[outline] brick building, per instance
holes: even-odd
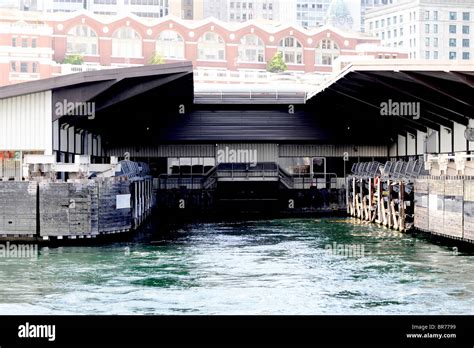
[[[98,66],[126,66],[147,64],[156,51],[167,61],[191,60],[195,68],[209,68],[231,70],[265,70],[266,64],[277,51],[282,51],[288,70],[303,72],[331,72],[333,61],[340,56],[366,56],[370,58],[407,58],[406,54],[396,49],[387,53],[387,48],[379,47],[380,39],[354,32],[346,32],[330,27],[322,27],[312,30],[271,22],[250,21],[243,23],[226,23],[213,19],[194,21],[181,20],[171,16],[158,19],[148,19],[130,15],[120,17],[114,16],[101,16],[85,12],[63,13],[49,13],[0,11],[1,34],[0,45],[0,85],[63,74],[60,63],[70,54],[82,54],[85,63]],[[361,50],[360,47],[370,47],[370,50]],[[18,69],[21,74],[17,79]]]

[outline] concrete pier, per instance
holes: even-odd
[[[128,232],[139,227],[150,213],[153,205],[152,177],[130,179],[122,176],[118,177],[86,179],[77,179],[66,182],[35,181],[25,182],[5,181],[0,183],[0,238],[11,240],[19,238],[23,239],[52,240],[94,238],[100,235]]]
[[[347,184],[349,188],[347,197],[348,205],[348,214],[359,219],[380,224],[389,228],[404,232],[416,230],[474,244],[474,177],[467,175],[448,176],[444,175],[422,175],[428,172],[420,166],[421,162],[400,162],[387,162],[383,167],[379,164],[369,163],[358,164],[353,169],[353,174],[347,178]]]

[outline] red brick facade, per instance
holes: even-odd
[[[161,32],[168,30],[174,31],[180,35],[184,42],[184,59],[192,61],[195,67],[223,68],[228,70],[249,69],[265,69],[267,63],[278,50],[279,42],[286,37],[292,37],[298,40],[302,47],[302,64],[288,64],[288,69],[293,71],[310,72],[329,72],[333,70],[331,65],[316,64],[316,47],[321,40],[332,40],[339,46],[339,56],[365,55],[378,58],[377,48],[380,44],[380,39],[362,36],[358,33],[343,32],[333,28],[323,27],[312,30],[282,25],[278,26],[254,22],[236,23],[224,23],[217,20],[187,21],[171,17],[166,17],[154,20],[143,19],[132,15],[125,17],[110,17],[96,16],[83,12],[69,14],[50,14],[44,15],[43,23],[53,29],[50,37],[39,37],[38,46],[49,47],[54,51],[52,59],[57,62],[61,62],[67,54],[67,33],[73,28],[78,25],[88,26],[97,34],[98,54],[84,56],[85,62],[99,64],[105,66],[119,64],[147,64],[155,52],[156,40]],[[130,27],[141,37],[141,56],[132,58],[112,57],[113,34],[121,27]],[[198,59],[198,39],[207,32],[213,32],[221,36],[225,44],[225,60],[212,60]],[[264,45],[264,62],[241,62],[238,58],[238,52],[241,39],[248,34],[252,34],[261,39]],[[40,68],[41,77],[51,76],[57,68],[47,64]],[[0,46],[6,46],[11,45],[11,35],[0,35]],[[407,58],[407,54],[394,49],[390,53],[390,58]],[[357,45],[369,42],[374,49],[363,51],[357,49]],[[10,82],[2,80],[0,84],[5,84]],[[167,59],[167,61],[174,61],[177,59]],[[382,52],[387,53],[385,47]]]

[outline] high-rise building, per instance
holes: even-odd
[[[474,0],[412,0],[400,2],[368,11],[366,17],[366,28],[369,33],[380,38],[384,46],[403,48],[408,51],[410,58],[454,60],[466,60],[473,59],[474,54],[473,47],[474,17]]]
[[[228,22],[244,22],[248,20],[257,19],[274,20],[284,22],[290,24],[295,24],[295,18],[296,0],[206,0],[204,3],[204,17],[213,17],[220,20]]]
[[[82,10],[87,10],[96,14],[107,15],[118,15],[128,13],[133,13],[138,16],[143,17],[159,18],[170,14],[170,0],[59,0],[6,0],[9,7],[13,7],[25,11],[58,12],[72,12]],[[1,3],[0,6],[7,7]],[[182,1],[180,0],[172,0],[175,1]]]
[[[364,32],[364,21],[366,10],[376,7],[391,4],[398,0],[297,0],[296,11],[297,23],[302,26],[309,28],[321,26],[325,24],[330,24],[339,27]]]
[[[175,16],[183,19],[190,20],[198,20],[204,18],[204,2],[207,0],[170,0],[170,13]]]
[[[380,6],[389,5],[397,2],[399,0],[360,0],[361,9],[360,14],[360,29],[363,33],[366,30],[365,25],[365,16],[367,11],[369,10]]]
[[[326,23],[327,13],[332,0],[297,0],[296,7],[296,18],[298,25],[308,28],[318,27],[323,25]]]

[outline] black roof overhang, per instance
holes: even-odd
[[[78,130],[86,130],[95,134],[103,135],[105,139],[110,138],[131,138],[142,139],[152,124],[160,124],[166,116],[179,114],[180,108],[185,108],[193,103],[193,77],[192,64],[188,62],[104,70],[63,76],[56,78],[39,81],[33,85],[28,86],[24,85],[15,93],[31,93],[42,90],[52,90],[52,120],[59,120],[60,126],[73,126]],[[84,103],[93,103],[94,115],[83,115],[75,109],[71,114],[65,114],[65,109],[58,113],[57,106],[66,106],[65,102],[77,105]]]
[[[385,139],[388,143],[395,135],[409,132],[415,135],[417,130],[426,132],[428,127],[437,131],[442,127],[453,129],[453,121],[467,126],[470,119],[474,118],[474,100],[473,96],[474,78],[474,72],[448,71],[360,70],[353,70],[344,75],[308,100],[308,105],[327,115],[340,125],[341,135],[348,137],[367,137]],[[389,99],[393,102],[419,102],[420,108],[420,117],[402,116],[385,116],[381,114],[383,102],[388,103]]]

